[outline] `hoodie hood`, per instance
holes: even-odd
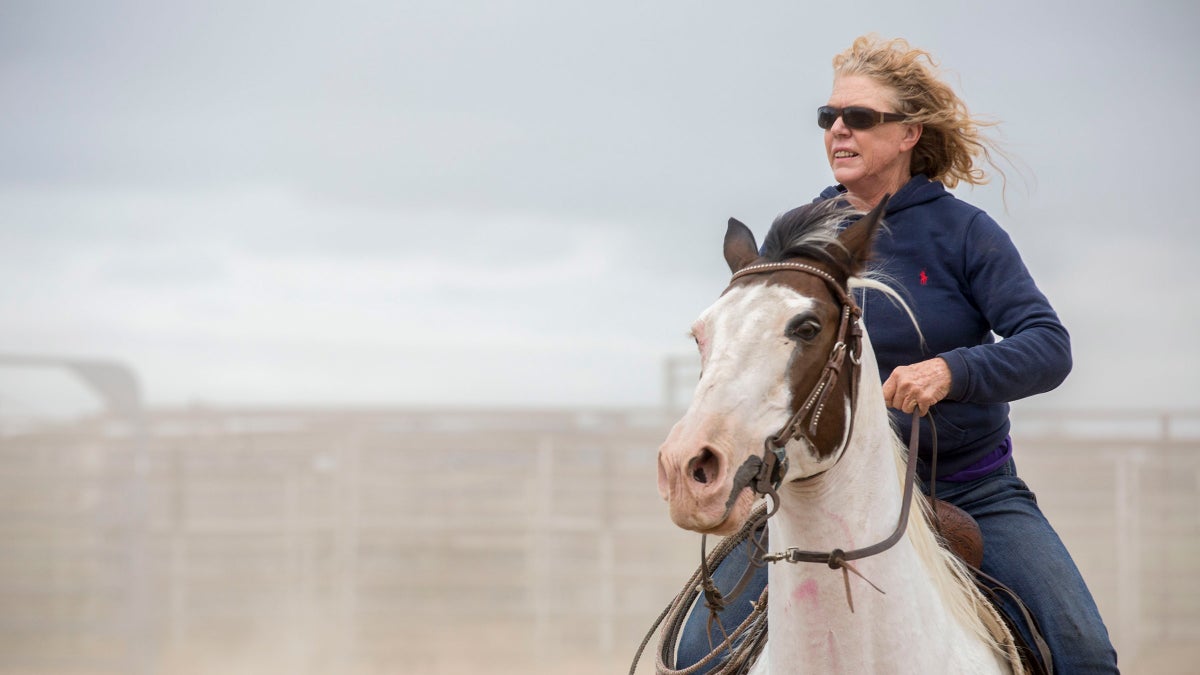
[[[943,198],[953,199],[953,195],[947,191],[942,183],[938,181],[932,181],[922,174],[914,176],[890,198],[886,210],[885,217],[891,216],[904,210]],[[843,197],[848,190],[843,185],[839,184],[825,188],[816,201]]]

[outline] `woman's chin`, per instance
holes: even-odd
[[[858,167],[845,165],[840,166],[835,162],[833,169],[833,175],[836,182],[852,190],[854,186],[862,176],[862,172]]]

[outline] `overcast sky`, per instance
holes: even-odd
[[[762,237],[775,214],[809,200],[831,180],[813,110],[830,94],[830,59],[863,32],[900,36],[935,53],[972,110],[1002,121],[1000,140],[1017,160],[1003,198],[1000,183],[957,194],[991,212],[1009,231],[1073,336],[1076,368],[1066,384],[1036,405],[1072,407],[1200,407],[1198,235],[1193,200],[1200,177],[1200,12],[1192,2],[747,2],[244,2],[4,2],[0,17],[0,353],[119,359],[137,370],[149,403],[639,405],[660,401],[662,359],[691,353],[687,327],[728,281],[719,248],[727,217],[737,216]],[[22,405],[11,368],[0,405]]]

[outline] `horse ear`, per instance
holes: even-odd
[[[731,271],[735,273],[758,258],[758,248],[753,234],[747,226],[734,218],[730,218],[724,240],[724,257]]]
[[[839,240],[848,252],[850,256],[851,274],[857,274],[863,270],[871,255],[872,244],[881,223],[881,221],[891,194],[887,194],[870,212],[848,227],[839,236]]]

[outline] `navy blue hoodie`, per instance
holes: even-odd
[[[894,368],[940,356],[948,363],[953,381],[947,398],[932,408],[938,437],[938,474],[943,478],[978,463],[1007,439],[1010,424],[1008,402],[1056,388],[1072,368],[1070,337],[1046,298],[1037,287],[1009,236],[983,211],[954,197],[943,185],[918,174],[889,200],[884,223],[873,248],[872,268],[889,276],[889,283],[898,287],[918,320],[924,339],[922,343],[908,316],[879,292],[866,291],[863,305],[865,325],[877,357],[881,379],[885,381]],[[931,442],[927,419],[921,422],[921,475],[927,479]],[[907,436],[911,416],[892,410],[898,428]],[[837,185],[821,192],[821,200],[843,196],[846,188]]]

